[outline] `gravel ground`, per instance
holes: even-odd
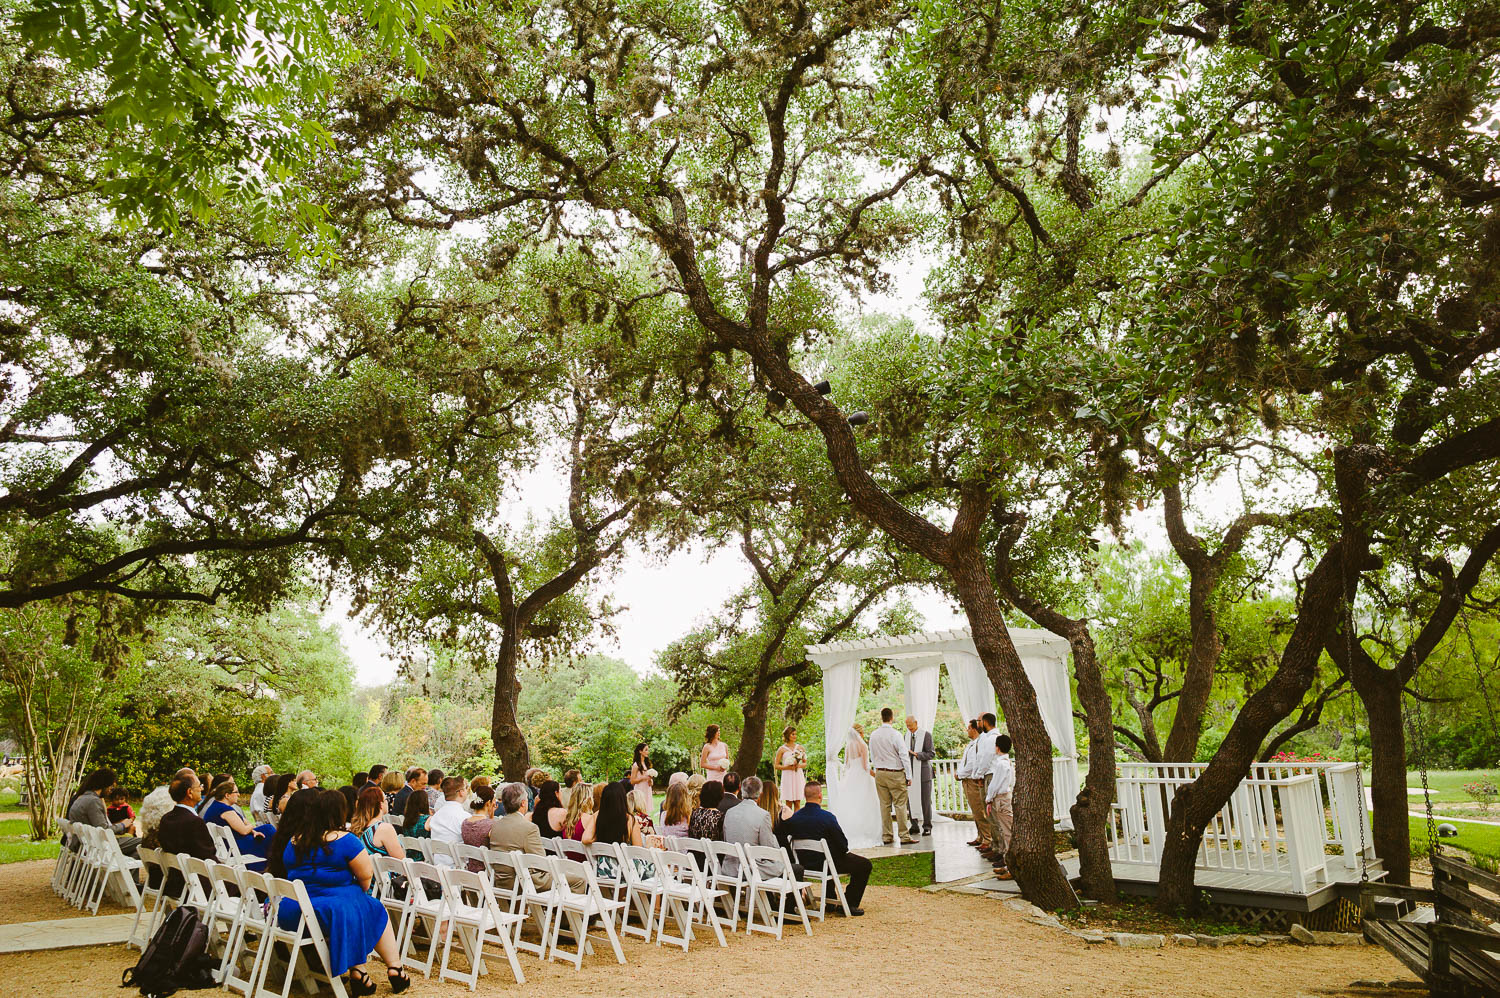
[[[1336,995],[1348,993],[1345,986],[1358,979],[1411,979],[1395,960],[1376,947],[1294,947],[1132,950],[1086,944],[1055,930],[1031,924],[993,899],[883,886],[867,891],[864,918],[814,923],[812,938],[789,926],[785,940],[730,934],[727,949],[697,941],[690,952],[628,940],[624,967],[599,955],[587,959],[581,972],[561,963],[543,964],[523,953],[520,963],[530,985],[542,984],[534,993],[629,998],[651,993],[689,996],[752,995],[883,998],[967,994],[985,991],[1028,996],[1265,996]],[[139,954],[122,946],[90,950],[0,955],[0,980],[6,980],[7,998],[119,995],[119,975]],[[0,922],[66,917],[73,912],[49,890],[50,861],[9,865],[0,870]],[[408,995],[458,997],[466,992],[460,984],[417,978]],[[518,992],[502,959],[480,983],[479,993]]]

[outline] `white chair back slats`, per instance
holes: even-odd
[[[238,991],[248,997],[255,990],[263,965],[269,961],[270,947],[264,944],[268,934],[268,923],[274,917],[269,880],[264,874],[239,868],[231,868],[231,873],[239,889],[239,917],[227,942],[220,968],[220,981],[223,988]],[[248,957],[248,967],[244,966]]]
[[[670,942],[679,945],[686,951],[693,936],[693,924],[707,923],[713,930],[721,947],[727,945],[716,912],[716,902],[726,896],[726,892],[710,888],[705,875],[691,856],[682,852],[661,850],[656,852],[657,870],[663,884],[663,903],[657,927],[657,943]],[[670,911],[679,930],[675,936],[666,933],[667,916]]]
[[[614,844],[596,842],[586,846],[588,857],[586,864],[595,869],[596,879],[602,891],[606,891],[612,900],[622,900],[626,890],[626,881],[623,874],[621,858],[618,847]],[[610,873],[601,872],[601,868],[614,871]],[[597,861],[603,857],[606,861],[603,865]]]
[[[582,862],[588,861],[588,847],[578,840],[569,838],[558,837],[550,840],[555,853],[561,858]]]
[[[526,981],[517,960],[513,937],[516,927],[524,920],[521,916],[501,911],[492,892],[487,877],[464,869],[440,869],[448,917],[439,979],[466,983],[471,991],[477,987],[478,976],[487,972],[483,955],[487,945],[499,945],[511,967],[516,984]],[[461,972],[450,966],[456,935],[468,964],[468,971]]]
[[[550,959],[556,959],[560,950],[559,943],[562,924],[566,919],[576,944],[574,952],[561,954],[580,969],[584,955],[593,951],[588,932],[592,920],[597,918],[610,944],[618,963],[624,965],[625,959],[614,923],[615,915],[623,912],[626,902],[604,898],[592,864],[548,856],[555,893],[558,900],[559,915],[553,924],[548,950]],[[582,885],[581,890],[574,890],[573,884]]]
[[[825,918],[831,892],[842,910],[847,913],[849,909],[842,882],[836,869],[833,857],[826,841],[821,839],[800,839],[790,841],[791,854],[806,853],[811,854],[820,861],[820,870],[804,864],[804,879],[821,885],[819,902],[815,915],[822,922]]]
[[[794,879],[791,864],[783,848],[740,844],[746,860],[744,870],[749,874],[750,892],[750,910],[747,916],[747,932],[763,931],[782,939],[787,897],[794,900],[806,934],[811,935],[810,922],[801,892],[812,885]],[[769,902],[771,895],[777,896],[776,916],[773,924]],[[760,925],[756,921],[757,910],[764,916]]]
[[[404,835],[398,835],[398,839],[407,858],[419,861],[428,861],[427,853],[424,851],[430,839]]]
[[[457,861],[456,868],[476,872],[473,866],[483,867],[485,861],[484,854],[486,850],[482,847],[462,843],[452,846],[453,853]]]
[[[427,862],[439,867],[448,865],[457,866],[458,862],[455,850],[455,844],[428,838],[422,848]]]
[[[60,845],[58,857],[55,863],[50,888],[61,897],[67,897],[66,887],[77,859],[71,840],[72,823],[65,819],[58,822]]]
[[[371,859],[374,870],[372,893],[386,908],[399,953],[404,951],[406,934],[410,927],[410,902],[411,889],[407,861],[386,855],[372,854]]]
[[[401,952],[403,965],[421,971],[425,977],[430,977],[437,950],[440,925],[446,915],[446,906],[438,867],[429,862],[407,860],[406,864],[408,880],[408,922],[404,944]],[[424,959],[410,953],[412,945],[418,942],[418,931],[427,933],[427,951]]]

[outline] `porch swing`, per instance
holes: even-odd
[[[1423,790],[1429,857],[1432,869],[1432,888],[1370,883],[1363,851],[1361,857],[1361,922],[1365,938],[1385,948],[1426,983],[1432,995],[1441,998],[1467,998],[1500,994],[1500,933],[1493,924],[1500,921],[1500,876],[1444,853],[1439,845],[1425,752],[1425,728],[1419,693],[1414,687],[1418,764]],[[1422,906],[1398,918],[1375,917],[1376,900],[1396,897]],[[1403,731],[1412,730],[1404,696],[1401,705]],[[1353,643],[1353,612],[1346,623],[1346,640]],[[1496,897],[1475,892],[1477,887]]]

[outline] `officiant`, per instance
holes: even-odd
[[[922,816],[921,835],[932,834],[933,816],[933,770],[932,761],[935,755],[931,731],[920,728],[916,718],[908,714],[906,718],[907,738],[907,772],[912,795],[920,794],[920,805]],[[916,836],[919,832],[917,817],[917,801],[913,800],[910,810],[910,834]]]

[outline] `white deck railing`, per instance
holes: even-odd
[[[934,759],[934,807],[938,812],[961,819],[967,817],[970,813],[961,782],[955,776],[960,759]],[[1080,786],[1079,768],[1076,758],[1056,756],[1053,760],[1053,819],[1065,828],[1072,828],[1069,810],[1076,799]]]
[[[1257,764],[1206,828],[1196,864],[1200,870],[1242,874],[1277,882],[1288,890],[1303,894],[1332,879],[1331,863],[1352,871],[1360,866],[1361,828],[1367,857],[1374,858],[1367,815],[1359,800],[1357,771],[1354,763],[1301,763],[1293,764]],[[1176,789],[1195,780],[1208,764],[1121,763],[1117,783],[1117,801],[1110,829],[1111,857],[1116,862],[1157,867],[1165,841],[1166,819]],[[1328,856],[1327,845],[1339,845],[1343,856]]]

